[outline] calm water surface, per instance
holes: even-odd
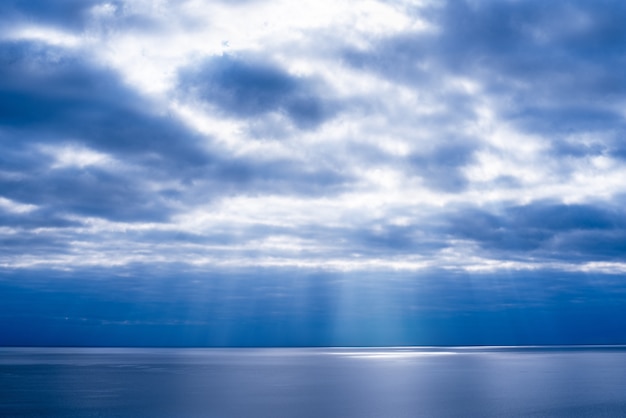
[[[333,417],[349,418],[460,417],[626,417],[626,349],[622,347],[570,348],[500,348],[286,349],[70,349],[0,348],[0,417],[99,417],[158,418],[163,417],[258,418]]]

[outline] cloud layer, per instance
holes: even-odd
[[[375,274],[383,281],[391,273],[425,276],[542,274],[560,283],[561,274],[577,283],[582,274],[613,274],[626,272],[626,225],[624,209],[626,165],[625,128],[626,77],[622,71],[626,58],[626,7],[617,1],[456,1],[432,2],[376,1],[232,2],[210,1],[93,1],[56,1],[54,8],[45,1],[4,1],[0,7],[0,215],[0,265],[9,284],[23,271],[80,272],[104,269],[114,275],[143,266],[157,272],[175,268],[196,278],[201,272],[264,268],[285,279],[293,274]]]
[[[621,109],[626,90],[620,71],[625,33],[619,22],[626,9],[611,0],[598,7],[582,2],[456,2],[433,4],[373,3],[359,7],[318,8],[309,19],[291,22],[279,20],[290,4],[172,2],[133,3],[65,2],[54,10],[42,3],[7,2],[2,15],[8,24],[0,41],[2,175],[0,182],[5,235],[24,239],[36,230],[39,242],[60,240],[69,251],[67,260],[37,250],[6,253],[1,262],[7,267],[28,266],[36,252],[39,264],[101,263],[83,254],[77,242],[106,253],[120,247],[120,263],[129,262],[128,247],[146,246],[142,260],[190,261],[182,254],[165,250],[170,240],[151,242],[149,236],[174,237],[205,255],[196,262],[270,263],[358,269],[372,263],[387,267],[431,265],[460,269],[496,266],[503,257],[535,269],[552,260],[566,263],[570,269],[584,268],[589,262],[610,261],[621,270],[623,238],[621,216],[624,120]],[[220,26],[209,15],[248,20],[250,30],[216,32]],[[215,233],[229,244],[211,245]]]

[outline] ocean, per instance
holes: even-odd
[[[0,348],[0,417],[30,417],[200,418],[330,418],[503,417],[626,417],[626,347],[497,347],[399,348],[267,348],[191,349],[97,348]]]

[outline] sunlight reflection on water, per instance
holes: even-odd
[[[305,418],[330,417],[352,418],[377,417],[464,417],[498,418],[511,417],[626,417],[626,349],[618,347],[608,348],[507,348],[503,347],[405,348],[391,348],[150,349],[0,349],[0,417],[109,417],[118,418],[217,417]]]

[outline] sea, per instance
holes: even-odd
[[[183,348],[0,348],[0,418],[34,417],[197,418],[380,418],[453,417],[463,418],[568,417],[626,417],[626,348],[621,346],[569,347],[431,347],[357,348]]]

